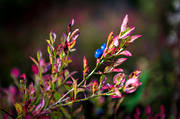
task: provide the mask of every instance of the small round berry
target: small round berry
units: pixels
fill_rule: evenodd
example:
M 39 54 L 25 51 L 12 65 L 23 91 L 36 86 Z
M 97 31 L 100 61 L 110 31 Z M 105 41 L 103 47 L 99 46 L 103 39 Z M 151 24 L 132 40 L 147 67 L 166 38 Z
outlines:
M 102 56 L 103 52 L 101 49 L 97 49 L 95 52 L 95 56 L 96 58 L 100 58 Z
M 106 43 L 103 43 L 101 46 L 101 50 L 103 50 L 104 51 L 106 47 Z

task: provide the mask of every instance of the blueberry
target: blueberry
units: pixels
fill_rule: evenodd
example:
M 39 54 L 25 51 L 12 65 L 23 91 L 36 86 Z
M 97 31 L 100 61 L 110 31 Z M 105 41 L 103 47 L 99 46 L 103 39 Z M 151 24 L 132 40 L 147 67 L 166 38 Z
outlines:
M 96 58 L 100 58 L 102 56 L 103 52 L 101 49 L 97 49 L 95 52 L 95 56 Z
M 106 43 L 103 43 L 101 46 L 101 50 L 103 50 L 104 51 L 106 47 Z

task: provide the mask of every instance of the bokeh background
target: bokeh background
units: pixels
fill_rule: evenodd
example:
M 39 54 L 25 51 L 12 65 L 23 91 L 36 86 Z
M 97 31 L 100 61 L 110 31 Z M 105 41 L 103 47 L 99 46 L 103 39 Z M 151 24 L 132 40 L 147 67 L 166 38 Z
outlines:
M 91 67 L 95 65 L 96 60 L 94 57 L 94 52 L 101 44 L 105 42 L 109 32 L 113 31 L 118 34 L 123 17 L 127 14 L 129 15 L 129 25 L 136 27 L 135 33 L 144 35 L 139 39 L 137 40 L 128 48 L 134 55 L 123 65 L 128 73 L 137 68 L 139 68 L 143 70 L 141 77 L 143 84 L 136 93 L 129 96 L 123 103 L 118 112 L 123 117 L 127 116 L 129 119 L 134 114 L 136 107 L 140 107 L 143 113 L 146 106 L 150 106 L 153 113 L 156 113 L 160 111 L 160 105 L 164 105 L 166 112 L 166 117 L 170 119 L 180 118 L 180 40 L 179 42 L 180 34 L 180 0 L 0 0 L 0 87 L 7 87 L 14 82 L 10 76 L 10 70 L 14 67 L 18 67 L 22 73 L 26 73 L 30 80 L 32 72 L 31 69 L 32 62 L 29 58 L 29 56 L 35 56 L 38 49 L 42 50 L 43 54 L 47 54 L 45 40 L 49 38 L 49 32 L 52 30 L 56 32 L 58 40 L 67 27 L 66 27 L 73 17 L 75 20 L 75 28 L 80 28 L 80 36 L 76 46 L 77 50 L 76 52 L 72 54 L 73 63 L 71 64 L 71 68 L 80 72 L 82 71 L 82 60 L 84 55 L 86 56 Z

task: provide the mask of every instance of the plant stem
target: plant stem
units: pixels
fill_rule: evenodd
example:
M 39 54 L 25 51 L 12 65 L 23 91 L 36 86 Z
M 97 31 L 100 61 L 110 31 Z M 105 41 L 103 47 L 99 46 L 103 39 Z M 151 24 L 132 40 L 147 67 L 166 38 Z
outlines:
M 52 105 L 51 105 L 46 109 L 44 110 L 47 111 L 53 107 L 54 106 L 58 104 L 70 93 L 75 89 L 73 88 L 70 90 L 64 95 L 55 103 Z M 96 65 L 96 66 L 86 78 L 79 83 L 77 87 L 81 86 L 85 80 L 88 80 L 93 74 L 99 66 L 99 64 Z M 68 104 L 73 104 L 71 102 Z M 82 98 L 81 100 L 83 100 Z M 86 99 L 86 98 L 85 97 L 85 99 Z
M 107 94 L 102 93 L 104 94 L 96 95 L 92 95 L 86 98 L 81 99 L 70 102 L 63 104 L 57 105 L 60 106 L 65 106 L 75 103 L 88 100 L 92 98 L 93 98 L 106 95 Z

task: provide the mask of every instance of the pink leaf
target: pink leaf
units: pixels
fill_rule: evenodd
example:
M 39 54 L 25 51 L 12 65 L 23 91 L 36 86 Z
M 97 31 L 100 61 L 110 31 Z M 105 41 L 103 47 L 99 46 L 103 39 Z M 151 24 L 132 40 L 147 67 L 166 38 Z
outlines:
M 116 74 L 113 78 L 114 85 L 115 83 L 119 89 L 120 88 L 123 87 L 125 80 L 125 74 L 121 73 Z
M 115 87 L 115 92 L 114 92 L 117 96 L 122 97 L 122 95 L 118 89 L 116 88 Z
M 126 30 L 128 21 L 128 16 L 127 13 L 123 20 L 121 27 L 121 32 L 124 32 Z
M 135 29 L 135 27 L 132 27 L 132 28 L 125 32 L 120 38 L 121 39 L 125 39 L 131 35 Z
M 26 80 L 26 74 L 24 72 L 20 77 L 20 79 L 24 80 L 22 81 Z
M 127 50 L 125 50 L 120 53 L 119 54 L 119 55 L 132 56 L 132 54 Z
M 70 25 L 71 24 L 72 27 L 74 24 L 74 17 L 71 21 Z
M 120 58 L 115 62 L 114 67 L 116 67 L 121 64 L 128 59 L 126 58 Z
M 135 42 L 133 41 L 140 37 L 143 35 L 133 35 L 135 36 L 131 36 L 129 41 L 127 42 L 130 43 Z
M 143 83 L 139 82 L 139 79 L 135 78 L 131 78 L 127 80 L 125 84 L 124 91 L 126 93 L 131 93 L 135 92 L 138 87 Z
M 42 98 L 40 102 L 33 111 L 32 114 L 34 115 L 38 115 L 40 111 L 44 106 L 45 104 L 45 100 L 43 99 Z
M 110 72 L 121 72 L 125 71 L 121 68 L 117 68 L 115 69 L 114 69 Z
M 136 70 L 130 74 L 129 77 L 130 78 L 138 78 L 140 76 L 141 72 L 141 70 Z
M 119 40 L 118 42 L 119 38 L 119 35 L 118 35 L 114 37 L 112 42 L 115 47 L 116 45 L 116 48 L 119 44 Z
M 35 93 L 35 89 L 32 82 L 31 83 L 29 86 L 29 89 L 30 93 L 29 91 L 30 95 L 33 95 Z
M 71 81 L 66 81 L 66 84 L 70 85 L 74 82 Z

